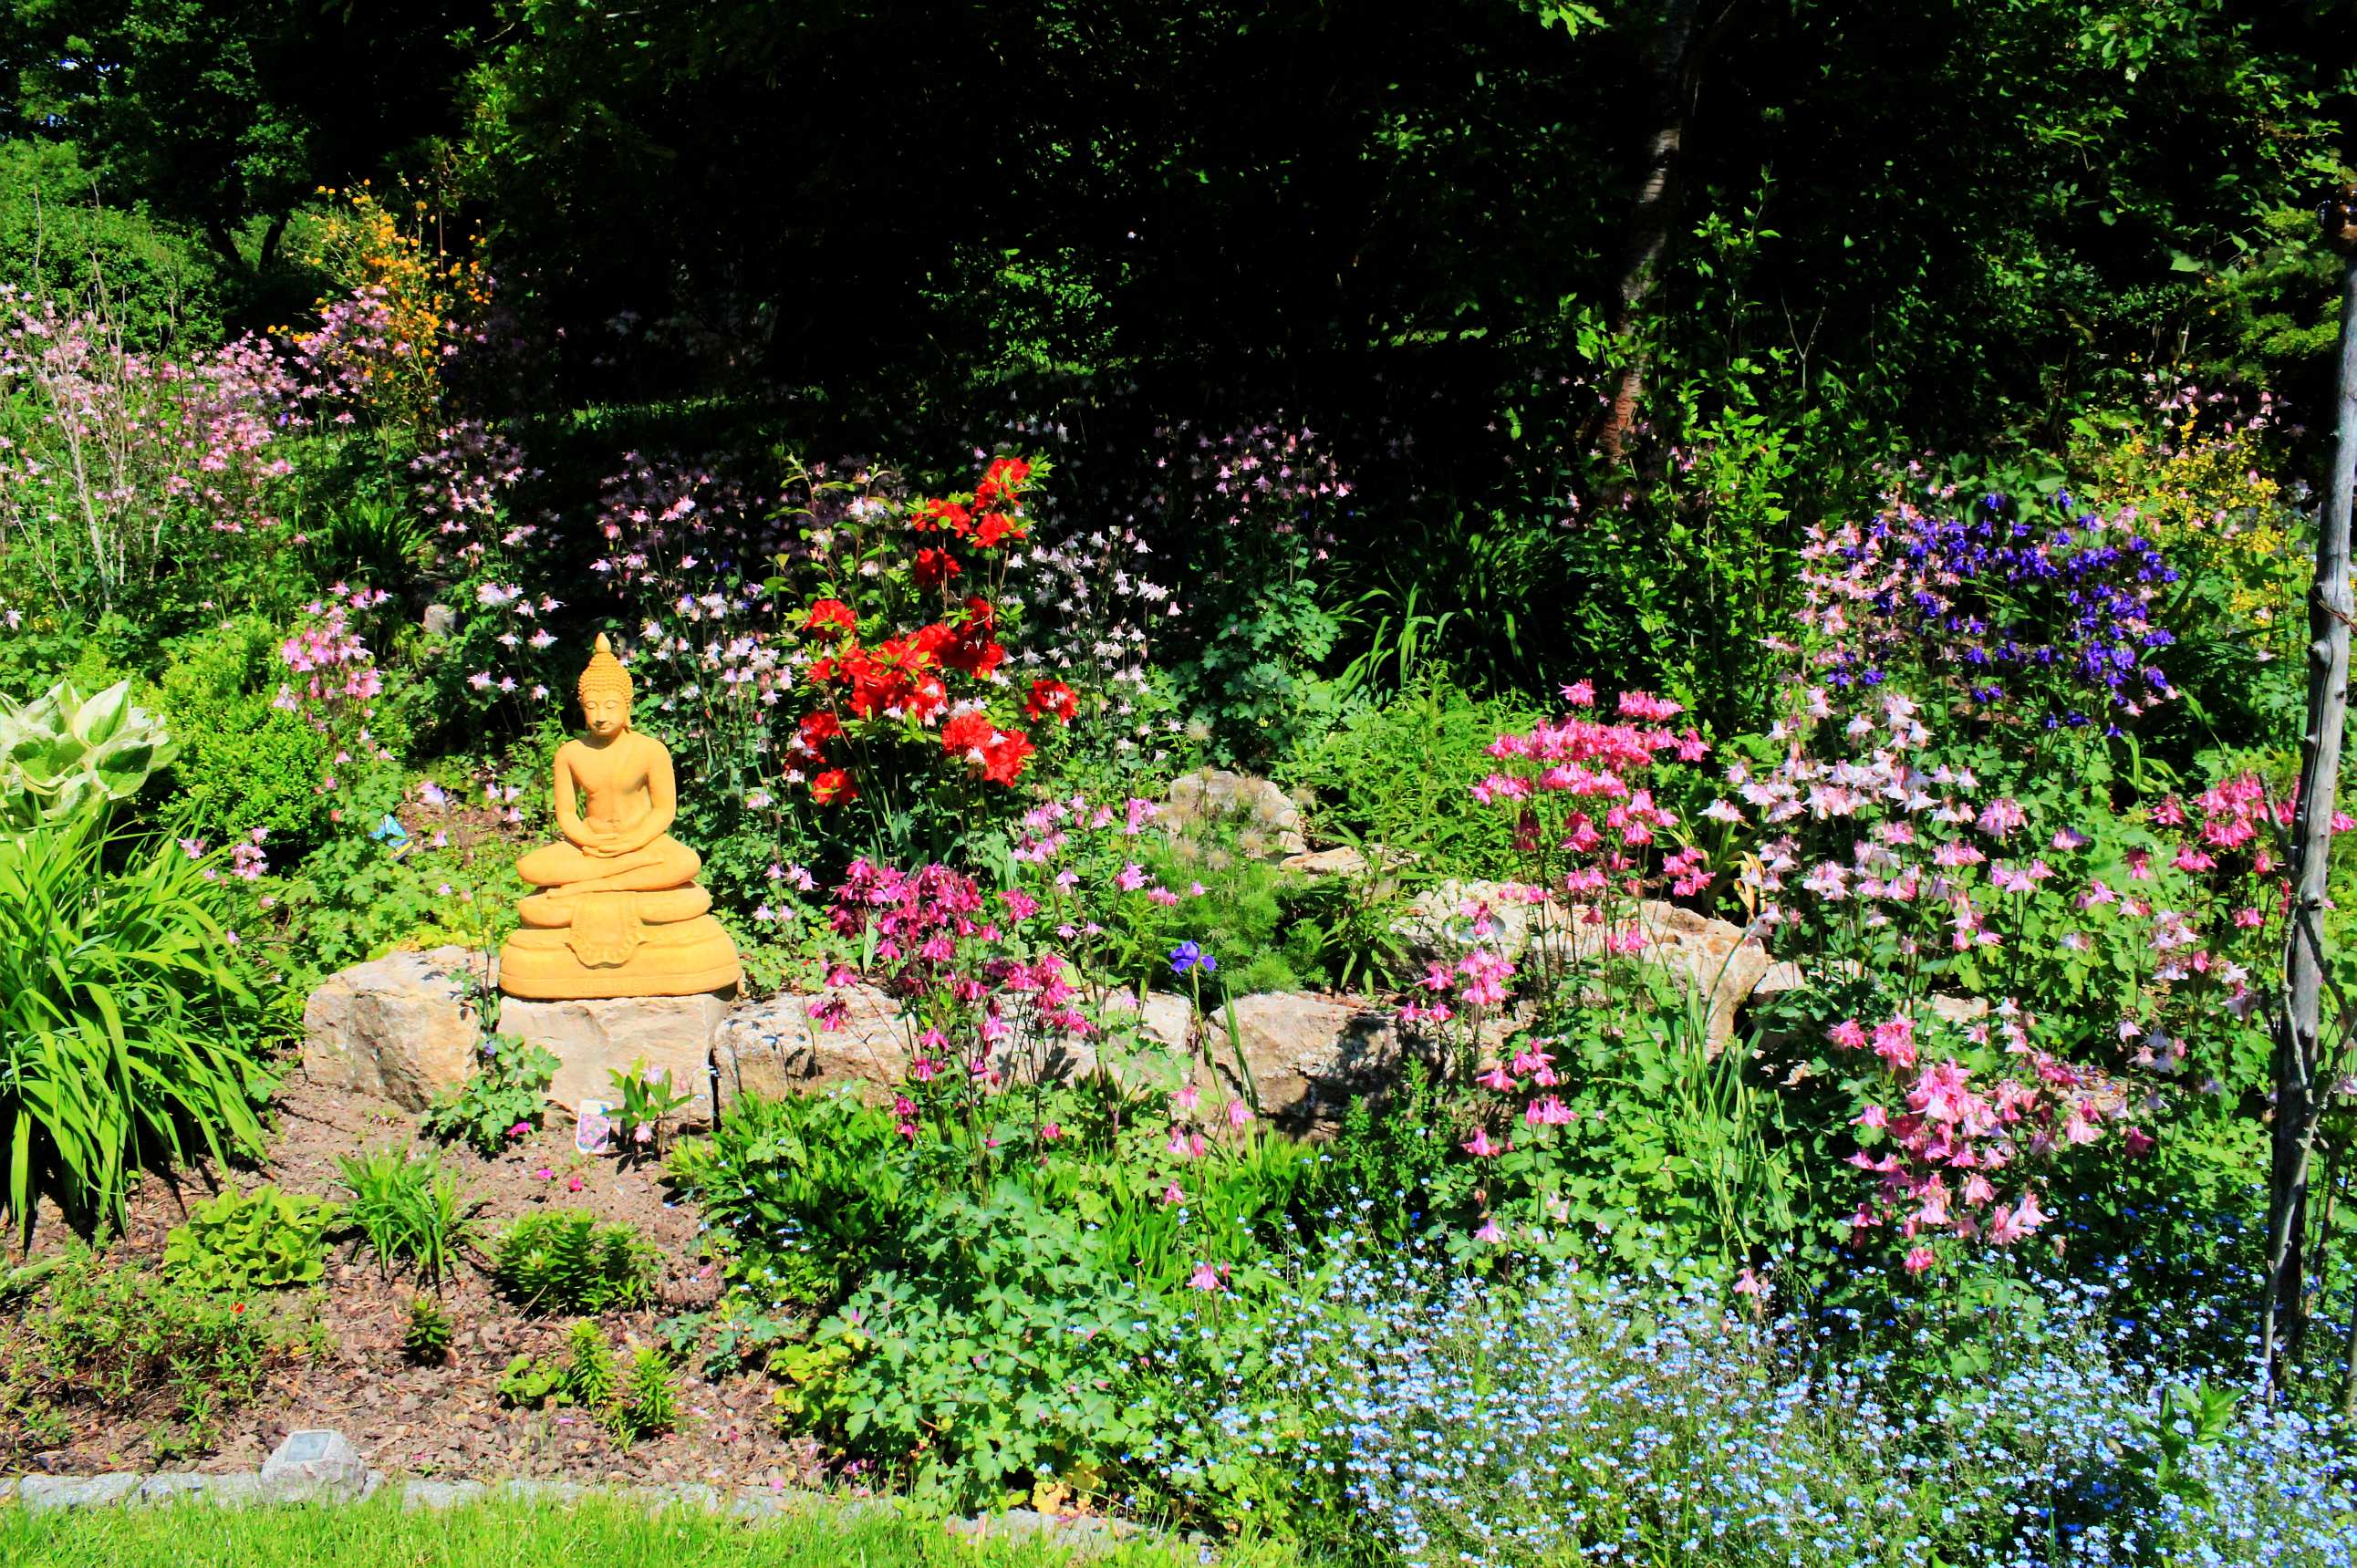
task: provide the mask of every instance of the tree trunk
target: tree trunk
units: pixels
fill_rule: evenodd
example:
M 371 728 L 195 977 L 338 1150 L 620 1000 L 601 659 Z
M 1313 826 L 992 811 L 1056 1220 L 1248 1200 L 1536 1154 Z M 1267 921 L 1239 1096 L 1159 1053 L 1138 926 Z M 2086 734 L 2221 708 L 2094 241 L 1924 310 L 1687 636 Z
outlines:
M 278 249 L 291 215 L 288 211 L 280 211 L 273 216 L 261 242 L 256 270 L 266 271 L 274 264 Z
M 1683 141 L 1709 42 L 1724 26 L 1740 0 L 1719 0 L 1706 24 L 1701 0 L 1666 0 L 1658 22 L 1648 36 L 1642 63 L 1651 96 L 1649 122 L 1637 187 L 1626 227 L 1627 239 L 1610 330 L 1625 356 L 1598 440 L 1609 458 L 1620 459 L 1636 419 L 1649 366 L 1649 355 L 1639 334 L 1643 310 L 1656 286 L 1677 216 Z
M 2305 1238 L 2311 1151 L 2323 1100 L 2317 1084 L 2324 974 L 2321 930 L 2346 705 L 2352 608 L 2350 562 L 2352 490 L 2357 490 L 2357 215 L 2345 204 L 2326 209 L 2327 235 L 2345 255 L 2338 364 L 2338 436 L 2320 521 L 2309 607 L 2309 683 L 2299 789 L 2290 854 L 2294 888 L 2287 937 L 2285 998 L 2276 1028 L 2267 1268 L 2261 1354 L 2271 1388 L 2281 1388 L 2297 1361 L 2304 1322 Z
M 223 261 L 242 268 L 244 261 L 238 249 L 232 233 L 225 219 L 217 214 L 208 218 L 204 224 L 204 231 L 209 241 Z

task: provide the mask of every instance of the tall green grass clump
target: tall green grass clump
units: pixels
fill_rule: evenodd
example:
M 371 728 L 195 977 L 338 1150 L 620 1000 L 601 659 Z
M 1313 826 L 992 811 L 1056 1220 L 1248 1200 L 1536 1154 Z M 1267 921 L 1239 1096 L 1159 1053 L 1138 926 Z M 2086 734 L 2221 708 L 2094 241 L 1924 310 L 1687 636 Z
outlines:
M 112 834 L 95 815 L 0 837 L 0 1155 L 6 1163 L 0 1217 L 28 1230 L 36 1197 L 47 1191 L 85 1229 L 102 1216 L 121 1221 L 129 1176 L 144 1160 L 183 1162 L 199 1149 L 217 1161 L 260 1153 L 264 1130 L 256 1110 L 274 1081 L 264 1058 L 265 1004 L 245 981 L 228 917 L 233 893 L 167 838 Z

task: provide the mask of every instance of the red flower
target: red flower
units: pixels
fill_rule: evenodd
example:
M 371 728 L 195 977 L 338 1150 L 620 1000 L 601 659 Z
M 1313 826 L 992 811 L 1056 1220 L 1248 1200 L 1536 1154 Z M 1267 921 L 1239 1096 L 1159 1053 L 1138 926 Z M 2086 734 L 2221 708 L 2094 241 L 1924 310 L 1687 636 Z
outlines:
M 976 679 L 985 679 L 1004 661 L 1006 651 L 1002 645 L 995 641 L 979 643 L 962 639 L 944 653 L 943 663 Z
M 940 588 L 952 576 L 959 575 L 962 569 L 958 562 L 944 550 L 926 548 L 917 552 L 914 566 L 914 578 L 920 589 L 931 590 Z
M 826 712 L 815 712 L 805 716 L 799 725 L 799 740 L 802 750 L 814 756 L 818 754 L 826 741 L 838 737 L 843 734 L 841 724 L 834 714 Z
M 816 601 L 810 607 L 805 619 L 805 630 L 813 632 L 831 629 L 848 634 L 856 631 L 856 618 L 849 606 L 837 599 L 827 598 Z
M 928 532 L 939 529 L 963 537 L 971 530 L 971 514 L 965 507 L 944 499 L 931 499 L 922 502 L 911 519 L 911 527 L 920 532 Z
M 1031 467 L 1028 460 L 1017 457 L 1002 457 L 991 463 L 976 489 L 975 499 L 977 506 L 989 507 L 1002 499 L 1013 499 L 1028 480 Z
M 823 806 L 856 799 L 858 792 L 857 788 L 843 769 L 829 769 L 815 776 L 810 782 L 813 802 Z
M 944 751 L 952 756 L 960 756 L 977 751 L 985 751 L 997 734 L 985 714 L 970 710 L 952 716 L 942 725 L 942 737 Z
M 1067 724 L 1077 714 L 1077 697 L 1072 689 L 1060 681 L 1043 679 L 1033 682 L 1026 711 L 1034 721 L 1051 715 Z
M 1004 538 L 1020 541 L 1027 536 L 1025 528 L 1005 513 L 993 511 L 985 514 L 978 520 L 974 535 L 975 542 L 985 548 L 996 547 Z
M 996 732 L 991 742 L 984 747 L 984 777 L 988 781 L 1006 785 L 1014 783 L 1034 749 L 1026 734 L 1019 730 L 1001 730 Z

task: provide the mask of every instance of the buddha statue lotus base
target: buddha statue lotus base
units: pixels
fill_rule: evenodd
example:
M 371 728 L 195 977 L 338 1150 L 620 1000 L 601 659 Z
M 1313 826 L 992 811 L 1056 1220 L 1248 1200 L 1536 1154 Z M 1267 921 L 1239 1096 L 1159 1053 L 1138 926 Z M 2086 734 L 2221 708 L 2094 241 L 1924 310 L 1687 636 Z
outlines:
M 694 887 L 656 893 L 606 892 L 565 899 L 535 897 L 523 900 L 524 925 L 509 936 L 500 951 L 499 983 L 502 993 L 526 1000 L 563 1000 L 688 995 L 728 989 L 740 980 L 739 960 L 729 934 L 708 912 L 709 894 Z M 568 918 L 560 925 L 553 918 L 560 912 Z

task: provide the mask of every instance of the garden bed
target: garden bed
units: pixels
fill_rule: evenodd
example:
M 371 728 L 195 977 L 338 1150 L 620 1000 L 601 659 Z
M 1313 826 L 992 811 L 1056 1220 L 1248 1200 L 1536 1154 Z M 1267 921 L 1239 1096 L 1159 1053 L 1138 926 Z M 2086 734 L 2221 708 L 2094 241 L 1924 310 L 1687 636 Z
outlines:
M 188 1466 L 209 1471 L 253 1470 L 289 1430 L 319 1425 L 345 1431 L 371 1466 L 390 1476 L 808 1485 L 814 1474 L 812 1446 L 777 1434 L 767 1379 L 754 1372 L 707 1383 L 691 1368 L 681 1375 L 677 1431 L 625 1446 L 595 1421 L 572 1411 L 503 1408 L 497 1383 L 515 1356 L 558 1354 L 571 1318 L 531 1315 L 500 1296 L 480 1267 L 479 1247 L 439 1291 L 456 1328 L 447 1365 L 416 1365 L 401 1345 L 415 1283 L 388 1277 L 349 1243 L 334 1250 L 325 1280 L 295 1311 L 317 1314 L 317 1339 L 294 1345 L 272 1366 L 253 1402 L 222 1417 L 219 1444 Z M 482 1204 L 478 1219 L 488 1232 L 537 1208 L 574 1208 L 632 1225 L 656 1245 L 662 1262 L 654 1305 L 602 1319 L 614 1338 L 655 1344 L 666 1316 L 710 1305 L 717 1293 L 716 1268 L 700 1259 L 696 1211 L 668 1201 L 655 1165 L 623 1170 L 612 1158 L 578 1158 L 555 1119 L 488 1160 L 458 1144 L 443 1149 L 444 1164 Z M 286 1192 L 338 1197 L 339 1159 L 411 1144 L 416 1118 L 378 1104 L 322 1091 L 296 1076 L 281 1087 L 268 1156 L 257 1169 L 230 1173 L 232 1186 L 272 1182 Z M 57 1475 L 116 1470 L 147 1456 L 154 1416 L 132 1412 L 77 1418 L 70 1440 L 20 1456 L 22 1466 Z M 151 1173 L 133 1191 L 127 1229 L 102 1251 L 109 1262 L 153 1264 L 162 1258 L 166 1237 L 219 1175 L 201 1168 L 186 1174 L 178 1189 Z M 36 1236 L 36 1260 L 72 1245 L 53 1208 Z

